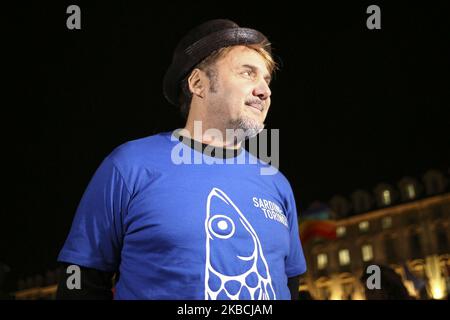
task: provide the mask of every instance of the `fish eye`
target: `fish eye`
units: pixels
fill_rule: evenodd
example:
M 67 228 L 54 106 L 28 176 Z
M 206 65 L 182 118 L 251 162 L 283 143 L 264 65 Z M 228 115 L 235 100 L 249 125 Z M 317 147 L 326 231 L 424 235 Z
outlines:
M 228 223 L 224 220 L 220 221 L 217 224 L 218 228 L 222 230 L 226 230 L 228 226 Z
M 214 217 L 210 218 L 208 225 L 209 230 L 214 236 L 218 238 L 225 239 L 229 238 L 234 234 L 235 230 L 235 226 L 233 220 L 228 217 L 224 215 L 214 215 Z

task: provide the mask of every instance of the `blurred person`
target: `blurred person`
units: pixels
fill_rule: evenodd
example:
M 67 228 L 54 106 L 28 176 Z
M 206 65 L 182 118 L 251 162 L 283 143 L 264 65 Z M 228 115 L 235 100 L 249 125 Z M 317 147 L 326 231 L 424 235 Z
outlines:
M 364 271 L 362 275 L 360 279 L 365 289 L 365 295 L 367 300 L 409 300 L 414 299 L 409 294 L 406 288 L 403 283 L 401 276 L 398 274 L 391 268 L 385 265 L 378 265 L 380 269 L 380 277 L 381 289 L 369 289 L 367 285 L 367 279 L 372 275 L 365 272 Z M 368 268 L 363 268 L 365 271 Z

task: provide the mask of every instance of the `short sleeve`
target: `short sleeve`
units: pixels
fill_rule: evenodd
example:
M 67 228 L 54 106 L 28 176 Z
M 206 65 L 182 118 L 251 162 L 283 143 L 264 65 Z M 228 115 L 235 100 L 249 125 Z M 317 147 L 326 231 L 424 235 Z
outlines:
M 289 254 L 286 260 L 286 273 L 288 277 L 292 277 L 297 276 L 306 272 L 306 263 L 300 239 L 298 227 L 298 222 L 296 205 L 292 190 L 290 190 L 288 201 L 288 211 L 287 216 L 289 225 L 290 239 L 290 243 Z
M 130 198 L 130 194 L 125 184 L 123 177 L 115 165 L 111 157 L 107 157 L 96 171 L 83 195 L 76 212 L 69 234 L 61 251 L 57 261 L 76 264 L 87 267 L 105 271 L 116 271 L 120 263 L 120 253 L 122 245 L 124 232 L 123 229 L 123 219 L 127 209 Z

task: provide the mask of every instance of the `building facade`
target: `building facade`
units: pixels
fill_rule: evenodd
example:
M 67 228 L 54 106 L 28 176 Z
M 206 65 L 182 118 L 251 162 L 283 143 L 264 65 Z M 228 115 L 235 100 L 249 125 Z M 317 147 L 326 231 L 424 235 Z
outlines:
M 308 266 L 308 270 L 301 280 L 300 290 L 307 290 L 314 299 L 364 299 L 365 285 L 360 279 L 369 265 L 382 265 L 391 267 L 401 276 L 404 284 L 411 296 L 418 299 L 444 299 L 449 295 L 450 263 L 450 194 L 448 190 L 448 180 L 442 172 L 431 170 L 423 178 L 423 185 L 411 178 L 405 178 L 400 181 L 397 188 L 384 184 L 377 185 L 372 194 L 363 190 L 354 191 L 349 200 L 341 196 L 334 196 L 329 203 L 336 226 L 336 240 L 314 239 L 304 244 L 304 250 Z

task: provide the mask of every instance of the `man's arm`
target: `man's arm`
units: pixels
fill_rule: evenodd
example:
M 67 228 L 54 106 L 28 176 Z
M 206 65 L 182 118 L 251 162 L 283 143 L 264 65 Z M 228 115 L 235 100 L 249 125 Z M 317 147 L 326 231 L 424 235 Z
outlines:
M 63 269 L 57 290 L 56 299 L 61 300 L 112 300 L 113 296 L 112 289 L 112 281 L 114 274 L 113 272 L 107 272 L 80 266 L 80 275 L 81 289 L 69 289 L 67 285 L 67 280 L 72 275 L 65 272 L 70 264 L 63 264 Z
M 299 296 L 299 276 L 294 277 L 288 278 L 288 285 L 291 295 L 291 300 L 298 300 Z

